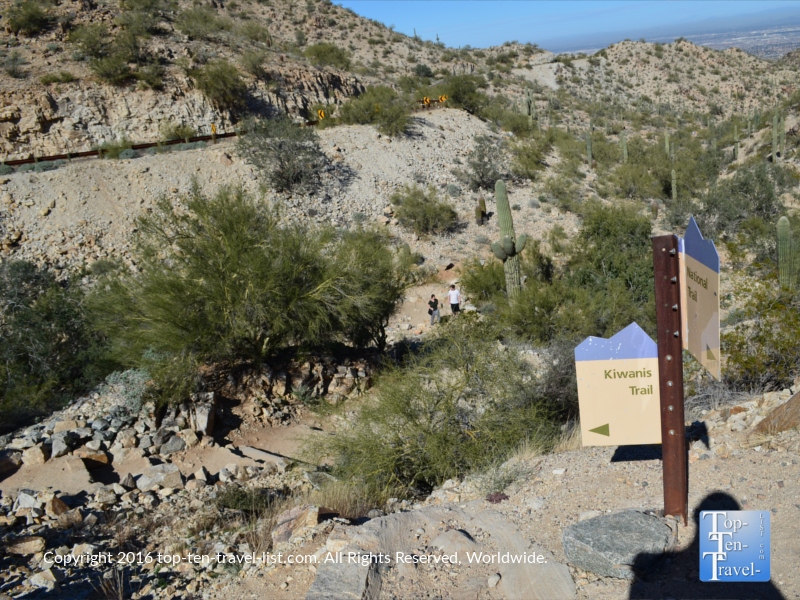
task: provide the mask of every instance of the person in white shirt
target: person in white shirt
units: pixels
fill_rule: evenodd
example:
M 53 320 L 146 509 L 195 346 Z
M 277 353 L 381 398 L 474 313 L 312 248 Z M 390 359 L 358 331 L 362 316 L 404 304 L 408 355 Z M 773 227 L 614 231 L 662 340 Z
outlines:
M 448 293 L 448 297 L 451 308 L 452 315 L 457 315 L 460 311 L 460 302 L 461 300 L 460 291 L 456 289 L 455 285 L 451 285 Z

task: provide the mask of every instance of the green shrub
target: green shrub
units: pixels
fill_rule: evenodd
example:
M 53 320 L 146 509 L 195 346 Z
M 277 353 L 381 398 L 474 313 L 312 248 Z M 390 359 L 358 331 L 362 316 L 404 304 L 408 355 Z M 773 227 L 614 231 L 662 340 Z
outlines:
M 267 28 L 254 21 L 247 21 L 242 23 L 238 29 L 238 34 L 255 42 L 266 42 L 269 38 L 269 33 Z
M 83 294 L 79 287 L 72 283 L 58 283 L 51 273 L 24 261 L 3 261 L 0 266 L 0 359 L 3 365 L 0 378 L 0 431 L 8 431 L 20 426 L 34 417 L 43 415 L 60 407 L 64 401 L 93 387 L 107 371 L 108 366 L 103 360 L 103 341 L 93 330 L 85 310 Z
M 392 89 L 386 86 L 378 86 L 370 88 L 358 98 L 352 98 L 340 106 L 338 113 L 340 122 L 350 124 L 375 124 L 381 133 L 394 136 L 401 135 L 407 131 L 410 121 L 410 109 L 407 101 Z
M 134 150 L 131 147 L 120 152 L 119 157 L 121 159 L 134 159 L 138 157 L 138 153 Z
M 247 95 L 247 86 L 237 68 L 224 59 L 217 59 L 197 70 L 193 70 L 191 74 L 198 89 L 200 89 L 209 101 L 213 103 L 218 109 L 239 110 L 245 106 Z
M 548 448 L 557 430 L 555 414 L 537 394 L 535 377 L 530 366 L 514 348 L 498 347 L 494 330 L 465 316 L 441 327 L 437 337 L 427 341 L 419 353 L 410 356 L 399 366 L 387 366 L 377 381 L 373 398 L 357 413 L 351 429 L 313 439 L 310 444 L 311 455 L 332 457 L 335 474 L 348 481 L 377 488 L 400 487 L 407 495 L 425 494 L 434 486 L 450 478 L 458 478 L 505 458 L 525 439 Z
M 770 273 L 776 284 L 772 287 L 758 286 L 752 289 L 740 321 L 729 331 L 724 332 L 721 337 L 721 351 L 727 358 L 722 380 L 736 390 L 748 392 L 764 390 L 779 390 L 791 386 L 794 378 L 800 375 L 800 304 L 796 291 L 780 290 L 777 284 L 777 275 Z
M 547 135 L 540 134 L 527 141 L 518 143 L 512 147 L 512 152 L 513 158 L 511 170 L 516 175 L 527 179 L 534 180 L 539 172 L 540 172 L 546 167 L 545 158 L 552 149 L 552 144 Z
M 277 191 L 290 191 L 311 192 L 319 185 L 319 170 L 327 159 L 321 150 L 318 136 L 312 128 L 298 127 L 287 118 L 264 120 L 248 124 L 246 135 L 242 136 L 237 144 L 237 151 L 261 173 Z
M 44 85 L 48 85 L 52 83 L 69 83 L 75 80 L 75 77 L 70 73 L 66 71 L 62 71 L 57 74 L 55 73 L 49 73 L 45 75 L 40 78 L 40 82 Z
M 27 77 L 27 73 L 23 68 L 27 63 L 18 50 L 12 50 L 6 57 L 3 64 L 4 68 L 9 76 L 20 79 Z
M 241 63 L 245 71 L 258 78 L 262 77 L 265 73 L 264 67 L 264 63 L 267 57 L 266 53 L 261 51 L 249 51 L 242 54 Z
M 131 148 L 132 144 L 126 137 L 122 139 L 109 142 L 105 142 L 98 147 L 94 147 L 93 150 L 101 150 L 103 158 L 119 159 L 123 151 Z
M 310 229 L 297 225 L 280 226 L 277 211 L 247 195 L 241 188 L 222 188 L 214 197 L 203 196 L 196 184 L 178 213 L 167 198 L 160 198 L 152 213 L 139 218 L 136 263 L 142 272 L 136 276 L 123 271 L 107 279 L 93 297 L 93 308 L 104 331 L 113 339 L 113 353 L 125 366 L 148 369 L 165 399 L 182 400 L 198 379 L 197 365 L 224 362 L 265 361 L 272 353 L 289 347 L 317 349 L 336 342 L 348 342 L 360 346 L 385 343 L 385 328 L 402 295 L 401 274 L 383 234 L 362 230 L 337 234 L 331 229 Z
M 34 0 L 26 0 L 11 7 L 8 11 L 6 15 L 8 19 L 8 26 L 14 34 L 22 33 L 28 36 L 32 36 L 40 34 L 49 28 L 52 22 L 52 18 L 47 9 L 43 8 L 42 4 Z
M 434 76 L 433 72 L 430 67 L 424 64 L 416 64 L 413 71 L 417 77 L 431 78 Z
M 51 161 L 40 161 L 34 165 L 34 172 L 44 172 L 54 170 L 60 166 L 55 164 L 55 162 Z
M 759 220 L 763 223 L 774 223 L 784 210 L 780 195 L 797 185 L 797 175 L 793 169 L 764 163 L 760 163 L 745 170 L 737 170 L 733 177 L 721 180 L 701 197 L 701 206 L 696 209 L 696 219 L 705 236 L 717 239 L 724 234 L 733 235 L 739 232 L 743 223 L 750 219 Z M 751 248 L 759 245 L 759 235 L 751 240 Z M 770 240 L 773 235 L 770 229 Z M 751 220 L 750 227 L 755 224 Z
M 110 32 L 106 23 L 90 23 L 88 24 L 83 24 L 70 31 L 68 39 L 70 43 L 76 44 L 84 55 L 97 59 L 102 58 L 106 53 L 110 38 Z
M 488 86 L 487 82 L 482 76 L 466 75 L 460 76 L 452 76 L 448 78 L 444 86 L 444 92 L 448 97 L 448 106 L 463 108 L 469 112 L 475 114 L 479 114 L 484 107 L 488 105 L 488 99 L 485 93 L 479 90 Z
M 175 23 L 176 28 L 191 39 L 200 40 L 207 38 L 221 30 L 226 25 L 221 20 L 217 18 L 215 11 L 209 7 L 205 6 L 197 6 L 183 10 L 179 15 Z
M 125 56 L 115 53 L 103 58 L 95 59 L 91 64 L 91 70 L 97 77 L 105 81 L 114 85 L 121 85 L 130 79 L 133 73 Z
M 197 132 L 192 126 L 172 121 L 162 123 L 159 129 L 159 136 L 161 140 L 166 141 L 176 140 L 178 139 L 183 140 L 194 137 L 196 136 Z
M 467 183 L 470 189 L 474 191 L 481 189 L 492 190 L 497 180 L 501 178 L 500 167 L 502 159 L 502 153 L 498 145 L 489 136 L 476 136 L 474 148 L 467 157 L 467 163 L 470 170 L 467 174 Z
M 395 207 L 395 214 L 401 225 L 412 229 L 418 234 L 441 233 L 455 229 L 458 223 L 458 215 L 451 205 L 438 199 L 435 188 L 429 187 L 427 191 L 414 184 L 410 186 L 404 186 L 403 190 L 392 195 L 391 200 Z
M 321 66 L 331 65 L 347 71 L 350 67 L 350 59 L 348 53 L 334 44 L 326 42 L 312 45 L 307 48 L 304 53 L 311 61 L 314 65 Z
M 19 173 L 23 173 L 27 172 L 32 171 L 34 170 L 35 164 L 33 163 L 26 163 L 21 165 L 17 168 L 17 172 Z
M 10 166 L 5 164 L 0 164 L 0 175 L 7 175 L 11 174 L 15 172 L 13 167 Z

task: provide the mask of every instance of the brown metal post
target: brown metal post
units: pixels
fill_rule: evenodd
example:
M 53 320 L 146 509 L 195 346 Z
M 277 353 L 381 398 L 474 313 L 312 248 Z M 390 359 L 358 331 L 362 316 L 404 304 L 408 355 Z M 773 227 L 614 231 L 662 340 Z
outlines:
M 673 235 L 657 236 L 652 239 L 654 271 L 659 375 L 661 416 L 664 510 L 665 515 L 681 516 L 686 525 L 688 516 L 688 472 L 684 416 L 684 391 L 683 387 L 680 288 L 678 238 Z

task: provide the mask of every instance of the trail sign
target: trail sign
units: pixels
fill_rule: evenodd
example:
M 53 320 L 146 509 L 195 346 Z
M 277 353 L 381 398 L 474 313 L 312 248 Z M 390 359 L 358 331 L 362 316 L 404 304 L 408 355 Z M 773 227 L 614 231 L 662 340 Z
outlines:
M 318 118 L 321 120 L 325 118 L 324 110 L 318 110 Z
M 715 379 L 720 380 L 720 300 L 719 296 L 720 282 L 720 258 L 713 241 L 704 239 L 693 217 L 691 217 L 684 238 L 680 240 L 679 255 L 680 260 L 683 345 L 710 373 Z
M 216 132 L 215 124 L 212 124 L 211 126 L 212 134 L 215 134 Z
M 589 337 L 575 348 L 575 353 L 582 440 L 583 446 L 597 446 L 651 444 L 661 443 L 661 433 L 658 352 L 656 344 L 635 322 L 609 339 Z

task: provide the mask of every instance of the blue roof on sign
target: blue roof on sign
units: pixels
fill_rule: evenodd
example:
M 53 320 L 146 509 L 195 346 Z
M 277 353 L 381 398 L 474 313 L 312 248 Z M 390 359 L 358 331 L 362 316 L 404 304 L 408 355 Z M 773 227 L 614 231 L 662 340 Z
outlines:
M 658 358 L 657 344 L 634 322 L 609 339 L 594 337 L 589 337 L 574 349 L 576 361 L 613 360 Z
M 693 258 L 702 264 L 711 269 L 716 273 L 720 273 L 720 259 L 713 240 L 706 240 L 702 235 L 692 215 L 687 227 L 685 238 L 681 240 L 680 251 Z

